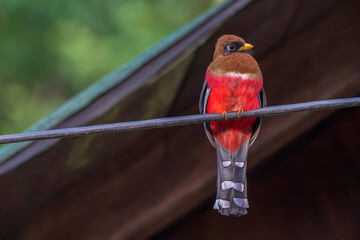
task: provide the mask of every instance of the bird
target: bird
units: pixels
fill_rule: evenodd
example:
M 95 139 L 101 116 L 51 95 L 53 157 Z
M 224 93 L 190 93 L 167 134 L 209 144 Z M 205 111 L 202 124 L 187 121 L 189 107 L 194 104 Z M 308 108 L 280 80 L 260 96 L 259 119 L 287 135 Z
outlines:
M 201 91 L 199 105 L 200 113 L 204 114 L 209 113 L 215 113 L 222 114 L 225 120 L 227 120 L 227 113 L 237 111 L 239 119 L 226 121 L 220 121 L 204 123 L 205 132 L 208 139 L 212 145 L 216 148 L 217 156 L 217 193 L 214 208 L 221 214 L 227 216 L 241 216 L 247 214 L 247 210 L 249 206 L 247 195 L 247 186 L 246 173 L 248 150 L 255 140 L 258 135 L 261 124 L 261 118 L 246 118 L 240 119 L 243 112 L 264 107 L 266 107 L 266 97 L 263 85 L 263 77 L 259 65 L 252 55 L 252 50 L 253 46 L 240 37 L 233 35 L 222 35 L 216 42 L 213 60 L 209 65 L 206 71 L 205 80 Z

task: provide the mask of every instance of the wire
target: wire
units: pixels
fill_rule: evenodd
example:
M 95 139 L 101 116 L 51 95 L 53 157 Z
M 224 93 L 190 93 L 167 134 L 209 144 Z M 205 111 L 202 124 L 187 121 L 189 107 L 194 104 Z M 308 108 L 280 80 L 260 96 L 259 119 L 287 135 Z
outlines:
M 199 114 L 193 115 L 175 117 L 154 119 L 139 121 L 118 123 L 80 127 L 33 132 L 7 135 L 0 135 L 0 144 L 26 141 L 73 137 L 80 136 L 84 136 L 94 134 L 101 134 L 148 129 L 171 127 L 187 125 L 200 124 L 204 122 L 221 121 L 225 121 L 225 120 L 222 114 Z M 355 98 L 329 100 L 285 105 L 274 106 L 243 112 L 239 118 L 264 117 L 304 111 L 312 111 L 333 109 L 355 107 L 360 106 L 360 97 Z M 237 112 L 231 112 L 227 113 L 227 120 L 233 120 L 238 119 L 239 113 Z

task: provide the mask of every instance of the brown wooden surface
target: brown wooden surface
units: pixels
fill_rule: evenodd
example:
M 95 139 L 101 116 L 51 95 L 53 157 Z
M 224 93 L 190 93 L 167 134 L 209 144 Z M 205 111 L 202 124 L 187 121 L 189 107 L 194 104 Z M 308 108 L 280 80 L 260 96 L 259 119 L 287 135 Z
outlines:
M 222 216 L 212 209 L 215 195 L 191 212 L 151 238 L 155 240 L 196 239 L 252 239 L 256 240 L 269 239 L 300 239 L 355 240 L 360 238 L 359 219 L 360 206 L 358 190 L 360 186 L 358 179 L 360 168 L 360 153 L 358 149 L 360 145 L 359 135 L 360 131 L 360 109 L 346 109 L 338 112 L 318 125 L 289 145 L 281 152 L 268 159 L 267 163 L 249 172 L 248 183 L 250 207 L 248 215 L 239 218 Z
M 12 224 L 16 223 L 51 199 L 56 196 L 92 171 L 96 170 L 103 161 L 122 149 L 126 149 L 130 145 L 142 136 L 144 132 L 139 131 L 137 132 L 129 132 L 119 135 L 114 134 L 99 136 L 91 136 L 80 138 L 63 139 L 60 144 L 54 146 L 49 149 L 43 154 L 32 160 L 30 164 L 24 165 L 15 171 L 0 177 L 0 197 L 1 201 L 0 208 L 0 224 L 0 228 L 4 227 L 0 234 L 11 229 Z M 170 97 L 175 95 L 177 87 L 185 72 L 188 65 L 191 60 L 190 56 L 162 77 L 159 77 L 157 82 L 140 89 L 117 105 L 110 111 L 92 124 L 107 123 L 116 119 L 120 121 L 130 121 L 144 118 L 144 119 L 163 115 L 167 113 L 167 109 L 174 100 Z M 121 161 L 124 166 L 128 165 L 129 161 L 126 158 Z M 171 78 L 172 82 L 168 82 L 168 78 Z
M 56 150 L 50 148 L 43 158 L 41 168 L 32 168 L 31 164 L 27 165 L 28 171 L 26 176 L 13 175 L 0 183 L 1 187 L 7 189 L 1 197 L 5 203 L 0 210 L 6 212 L 6 207 L 19 207 L 13 199 L 29 199 L 25 207 L 21 206 L 6 224 L 10 225 L 21 216 L 29 216 L 18 232 L 22 239 L 105 239 L 144 238 L 158 231 L 195 207 L 214 193 L 216 168 L 215 151 L 207 141 L 201 126 L 190 126 L 179 128 L 106 135 L 94 137 L 84 137 L 82 142 L 78 138 L 61 140 L 63 148 Z M 96 122 L 104 124 L 103 120 L 123 119 L 127 110 L 135 113 L 134 102 L 139 106 L 149 101 L 157 107 L 170 92 L 164 95 L 155 91 L 164 87 L 179 71 L 186 72 L 186 79 L 179 92 L 174 91 L 172 95 L 177 97 L 175 101 L 166 102 L 167 106 L 173 106 L 172 115 L 183 115 L 197 113 L 197 102 L 207 64 L 211 61 L 215 38 L 224 33 L 238 34 L 254 45 L 264 77 L 265 87 L 270 105 L 283 104 L 341 97 L 350 97 L 360 93 L 359 56 L 360 31 L 354 22 L 359 22 L 359 3 L 350 0 L 340 4 L 336 1 L 316 2 L 308 0 L 299 8 L 296 1 L 280 1 L 257 1 L 225 23 L 214 36 L 199 49 L 193 59 L 183 60 L 190 63 L 188 72 L 186 63 L 168 74 L 152 88 L 139 90 L 137 95 L 130 96 L 132 103 L 124 107 L 121 103 Z M 265 119 L 263 127 L 249 157 L 249 169 L 253 168 L 284 147 L 291 141 L 326 117 L 330 112 L 302 113 Z M 28 192 L 24 182 L 30 178 L 37 187 Z M 169 109 L 159 108 L 157 114 L 164 114 Z M 293 12 L 298 10 L 298 17 L 292 21 Z M 160 98 L 151 102 L 152 97 L 159 94 Z M 45 168 L 47 172 L 46 177 L 36 178 L 43 175 Z M 145 114 L 147 106 L 139 114 Z

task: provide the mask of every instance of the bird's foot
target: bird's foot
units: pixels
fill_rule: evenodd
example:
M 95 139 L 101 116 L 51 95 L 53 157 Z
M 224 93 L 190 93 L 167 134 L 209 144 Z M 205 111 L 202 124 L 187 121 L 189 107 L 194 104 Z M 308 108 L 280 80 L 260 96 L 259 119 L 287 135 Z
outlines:
M 242 109 L 238 111 L 238 118 L 240 119 L 243 114 L 244 114 L 244 110 Z
M 225 118 L 225 120 L 228 120 L 227 112 L 225 111 L 223 111 L 222 114 L 223 118 Z

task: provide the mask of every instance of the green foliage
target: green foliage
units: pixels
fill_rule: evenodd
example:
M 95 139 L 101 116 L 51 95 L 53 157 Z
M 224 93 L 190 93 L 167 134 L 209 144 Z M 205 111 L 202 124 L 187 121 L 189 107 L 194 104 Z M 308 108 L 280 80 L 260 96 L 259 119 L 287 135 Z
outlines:
M 108 73 L 136 56 L 207 9 L 223 0 L 117 0 L 90 0 L 86 1 L 58 0 L 32 0 L 28 1 L 10 0 L 0 0 L 0 134 L 20 132 L 56 108 L 67 99 Z

